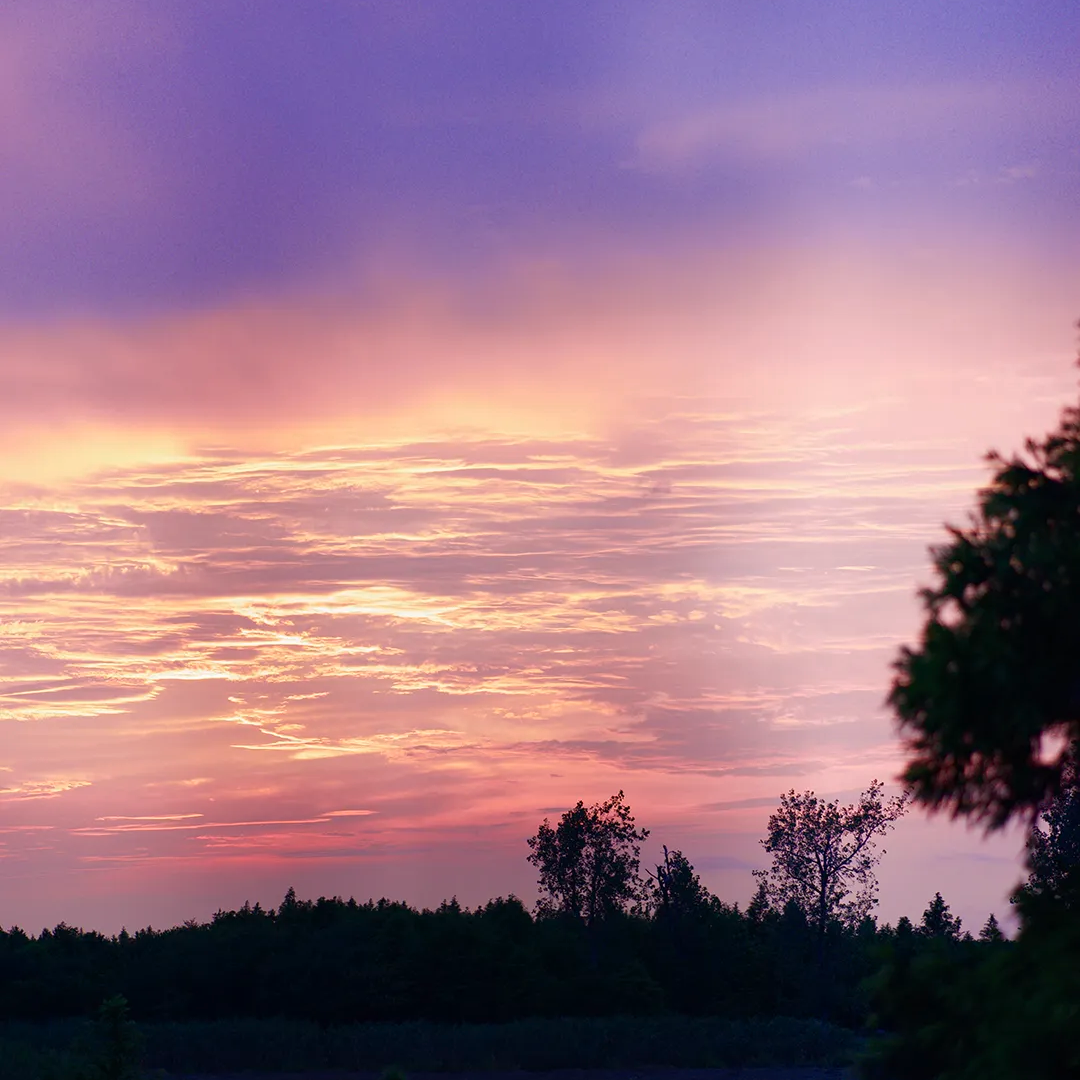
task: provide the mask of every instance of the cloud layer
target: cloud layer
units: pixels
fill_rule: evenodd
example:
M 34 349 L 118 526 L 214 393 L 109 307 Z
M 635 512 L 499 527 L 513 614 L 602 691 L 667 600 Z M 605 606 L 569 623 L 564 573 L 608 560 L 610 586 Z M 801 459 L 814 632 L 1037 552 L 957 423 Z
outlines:
M 1078 282 L 1075 14 L 1059 5 L 910 3 L 888 14 L 858 4 L 656 5 L 359 5 L 331 0 L 306 10 L 222 2 L 41 0 L 0 11 L 0 675 L 0 917 L 7 923 L 176 921 L 286 890 L 398 895 L 419 903 L 534 889 L 522 842 L 545 814 L 623 789 L 657 842 L 682 847 L 726 898 L 746 898 L 769 805 L 788 786 L 847 794 L 895 773 L 901 755 L 883 706 L 892 655 L 918 626 L 914 592 L 945 519 L 960 520 L 984 474 L 979 456 L 1046 430 L 1075 391 L 1068 365 Z M 1015 836 L 986 849 L 943 828 L 906 825 L 897 833 L 889 917 L 918 913 L 950 865 L 963 867 L 948 902 L 978 925 L 1015 876 Z
M 454 889 L 473 902 L 512 888 L 530 894 L 521 841 L 553 808 L 627 789 L 641 818 L 691 848 L 716 886 L 738 896 L 749 889 L 755 837 L 777 792 L 793 785 L 845 792 L 896 772 L 900 758 L 882 702 L 896 645 L 915 630 L 914 584 L 925 576 L 925 549 L 981 482 L 980 436 L 1041 411 L 1051 419 L 1069 372 L 1033 361 L 1016 370 L 989 362 L 949 383 L 927 367 L 887 366 L 846 395 L 847 359 L 822 360 L 797 403 L 773 379 L 784 367 L 764 353 L 756 397 L 744 371 L 729 378 L 737 396 L 660 392 L 647 367 L 619 396 L 580 413 L 581 431 L 550 432 L 544 409 L 522 412 L 508 430 L 489 419 L 445 433 L 443 413 L 395 413 L 398 432 L 370 440 L 270 447 L 226 442 L 228 424 L 177 393 L 121 401 L 115 432 L 143 407 L 186 413 L 187 446 L 158 454 L 124 442 L 110 465 L 91 464 L 38 480 L 8 479 L 0 512 L 0 721 L 5 729 L 0 798 L 8 830 L 0 839 L 11 908 L 40 907 L 49 882 L 112 876 L 131 899 L 170 875 L 274 893 L 292 881 L 341 882 L 341 891 L 405 887 L 427 900 Z M 470 375 L 467 326 L 463 341 L 444 334 L 444 369 L 430 362 L 426 375 L 437 392 Z M 87 396 L 57 379 L 55 401 L 71 425 Z M 513 352 L 521 330 L 513 326 L 490 352 L 515 357 L 526 381 L 532 359 Z M 319 331 L 307 343 L 313 371 L 327 372 Z M 581 382 L 611 388 L 611 372 L 580 366 Z M 290 364 L 268 348 L 262 363 L 270 379 Z M 724 373 L 677 381 L 692 390 L 728 378 Z M 554 365 L 552 390 L 567 393 L 569 375 Z M 214 353 L 192 369 L 212 377 Z M 973 412 L 968 427 L 955 422 L 958 407 Z M 47 447 L 50 428 L 27 428 Z

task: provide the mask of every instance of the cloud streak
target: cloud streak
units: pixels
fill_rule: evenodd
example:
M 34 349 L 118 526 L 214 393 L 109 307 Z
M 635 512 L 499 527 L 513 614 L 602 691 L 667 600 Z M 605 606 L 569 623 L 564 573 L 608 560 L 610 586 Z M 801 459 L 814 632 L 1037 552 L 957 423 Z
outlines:
M 479 14 L 327 2 L 300 17 L 287 5 L 268 6 L 255 33 L 243 4 L 46 1 L 0 13 L 0 621 L 0 899 L 6 919 L 125 923 L 186 918 L 252 897 L 275 903 L 286 889 L 475 901 L 534 888 L 522 841 L 542 814 L 623 788 L 658 840 L 683 848 L 728 898 L 745 898 L 768 800 L 793 783 L 846 794 L 895 773 L 900 752 L 882 702 L 895 649 L 918 625 L 914 589 L 927 575 L 926 547 L 970 505 L 983 451 L 1047 429 L 1075 388 L 1067 365 L 1075 307 L 1075 52 L 1058 11 L 913 4 L 886 16 L 834 4 L 808 24 L 776 6 L 689 5 L 613 12 L 555 1 L 523 13 L 488 3 Z
M 637 137 L 637 166 L 647 169 L 676 170 L 691 168 L 717 156 L 761 162 L 793 161 L 822 146 L 838 149 L 914 142 L 930 146 L 962 130 L 969 139 L 975 133 L 1001 138 L 1004 131 L 1030 124 L 1033 113 L 1049 120 L 1060 115 L 1065 97 L 1061 87 L 1047 87 L 1045 83 L 1004 86 L 999 83 L 950 82 L 933 85 L 817 88 L 764 96 L 743 102 L 726 102 L 682 117 L 653 122 Z
M 250 453 L 238 446 L 192 450 L 176 460 L 117 466 L 33 491 L 13 485 L 0 511 L 5 545 L 0 590 L 0 721 L 21 736 L 10 742 L 4 796 L 58 808 L 44 832 L 9 833 L 5 855 L 17 863 L 35 850 L 64 865 L 125 874 L 150 865 L 279 867 L 289 860 L 378 863 L 422 843 L 448 843 L 463 823 L 496 838 L 508 833 L 525 803 L 603 795 L 604 787 L 635 786 L 647 806 L 687 804 L 736 814 L 766 805 L 774 788 L 816 777 L 836 785 L 858 782 L 873 759 L 887 776 L 897 760 L 881 699 L 899 628 L 912 623 L 912 587 L 929 529 L 981 473 L 940 430 L 913 430 L 893 400 L 817 412 L 778 411 L 731 398 L 656 397 L 632 426 L 562 436 L 480 433 Z

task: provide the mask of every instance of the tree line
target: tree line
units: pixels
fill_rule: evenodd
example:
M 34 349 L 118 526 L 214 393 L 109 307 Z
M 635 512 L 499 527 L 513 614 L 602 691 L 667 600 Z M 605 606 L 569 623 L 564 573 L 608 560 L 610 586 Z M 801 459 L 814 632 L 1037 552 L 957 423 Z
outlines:
M 553 825 L 546 819 L 528 842 L 542 897 L 533 913 L 512 895 L 466 911 L 454 899 L 423 912 L 391 901 L 298 900 L 291 890 L 277 910 L 248 905 L 169 930 L 105 936 L 64 926 L 31 937 L 16 928 L 0 935 L 0 1016 L 39 1018 L 90 1013 L 103 998 L 122 993 L 139 1019 L 302 1016 L 325 1022 L 371 1019 L 506 1020 L 528 1016 L 594 1016 L 666 1012 L 723 1016 L 818 1016 L 876 1032 L 861 1072 L 879 1080 L 1010 1080 L 1080 1076 L 1080 597 L 1080 407 L 1065 409 L 1057 429 L 1011 458 L 990 454 L 993 475 L 966 527 L 949 527 L 949 541 L 932 551 L 935 583 L 920 593 L 926 616 L 918 645 L 901 649 L 889 697 L 908 755 L 905 795 L 887 801 L 877 780 L 848 807 L 809 792 L 784 794 L 761 843 L 772 859 L 745 911 L 710 894 L 681 850 L 667 851 L 655 869 L 640 873 L 640 844 L 649 834 L 637 827 L 622 792 L 588 808 L 580 802 Z M 936 892 L 917 926 L 906 918 L 882 927 L 875 921 L 877 843 L 911 802 L 998 830 L 1014 819 L 1026 822 L 1028 877 L 1015 891 L 1020 933 L 1007 942 L 993 914 L 974 938 Z
M 515 896 L 497 898 L 470 910 L 453 899 L 420 911 L 401 902 L 298 898 L 291 888 L 277 909 L 248 904 L 173 928 L 107 936 L 62 925 L 33 937 L 16 928 L 0 933 L 0 1018 L 37 1020 L 93 1014 L 102 1000 L 123 995 L 135 1019 L 147 1021 L 291 1017 L 331 1024 L 367 1021 L 503 1022 L 533 1017 L 582 1017 L 661 1014 L 738 1018 L 775 1016 L 816 1017 L 851 1027 L 862 1025 L 870 1005 L 868 981 L 895 949 L 920 952 L 942 942 L 978 951 L 1002 939 L 992 918 L 974 943 L 937 894 L 917 925 L 879 926 L 873 917 L 875 841 L 905 809 L 902 797 L 886 801 L 876 780 L 852 806 L 823 801 L 811 792 L 783 796 L 763 845 L 774 858 L 745 911 L 712 895 L 682 851 L 664 848 L 662 861 L 642 874 L 639 846 L 649 833 L 637 826 L 622 791 L 590 807 L 580 802 L 553 824 L 546 819 L 528 841 L 528 859 L 538 869 L 541 897 L 532 912 Z

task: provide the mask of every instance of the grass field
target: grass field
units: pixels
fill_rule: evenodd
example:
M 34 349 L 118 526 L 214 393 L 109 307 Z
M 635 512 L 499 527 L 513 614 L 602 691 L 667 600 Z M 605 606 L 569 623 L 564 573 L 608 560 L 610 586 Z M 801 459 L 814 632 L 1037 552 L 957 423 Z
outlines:
M 397 1024 L 361 1024 L 322 1028 L 307 1022 L 264 1020 L 149 1024 L 138 1026 L 144 1069 L 176 1073 L 301 1072 L 321 1070 L 428 1072 L 543 1071 L 568 1068 L 591 1069 L 841 1066 L 850 1063 L 861 1042 L 855 1033 L 815 1020 L 781 1018 L 731 1021 L 713 1018 L 636 1018 L 538 1019 L 495 1025 L 451 1025 L 420 1022 Z M 101 1039 L 92 1022 L 65 1021 L 46 1024 L 0 1023 L 0 1061 L 4 1061 L 4 1080 L 73 1080 L 89 1074 L 86 1067 L 101 1056 Z

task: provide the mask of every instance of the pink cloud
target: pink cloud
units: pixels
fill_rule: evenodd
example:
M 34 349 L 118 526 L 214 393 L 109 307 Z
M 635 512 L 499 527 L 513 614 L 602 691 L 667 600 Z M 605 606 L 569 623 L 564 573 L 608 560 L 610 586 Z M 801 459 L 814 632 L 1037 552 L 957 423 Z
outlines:
M 820 287 L 802 265 L 750 260 L 746 277 L 698 259 L 667 281 L 639 269 L 574 296 L 570 276 L 533 292 L 506 290 L 498 319 L 425 298 L 387 313 L 252 304 L 136 325 L 10 330 L 2 360 L 15 396 L 1 403 L 30 456 L 81 426 L 109 437 L 83 466 L 25 474 L 7 458 L 0 493 L 0 716 L 3 744 L 4 907 L 17 922 L 60 908 L 73 880 L 114 881 L 161 920 L 185 897 L 194 905 L 278 899 L 290 883 L 320 892 L 410 888 L 409 899 L 435 902 L 457 889 L 469 902 L 532 886 L 522 843 L 548 808 L 624 790 L 657 839 L 699 855 L 710 885 L 743 899 L 769 800 L 792 784 L 845 793 L 897 772 L 900 756 L 883 703 L 894 649 L 916 626 L 915 586 L 927 570 L 926 548 L 971 501 L 986 446 L 1046 428 L 1071 391 L 1068 327 L 1036 329 L 1065 289 L 1041 279 L 1016 293 L 1036 306 L 965 339 L 1024 268 L 996 267 L 953 281 L 962 259 L 931 260 L 925 289 L 891 290 L 903 273 L 819 252 Z M 104 885 L 79 885 L 80 912 L 106 913 Z M 143 448 L 143 425 L 179 433 Z M 1009 860 L 984 870 L 1004 890 Z
M 241 429 L 244 452 L 399 438 L 402 430 L 428 434 L 497 431 L 505 433 L 640 432 L 652 401 L 671 393 L 761 402 L 763 389 L 773 407 L 842 411 L 872 397 L 909 390 L 932 369 L 976 369 L 1015 379 L 1017 349 L 1054 356 L 1067 341 L 1073 298 L 1060 275 L 1033 276 L 1022 247 L 1010 258 L 984 259 L 976 240 L 954 236 L 944 250 L 883 249 L 855 240 L 800 247 L 778 240 L 773 250 L 674 251 L 647 264 L 627 258 L 574 271 L 557 260 L 542 273 L 510 267 L 502 285 L 452 289 L 398 278 L 362 302 L 279 297 L 124 323 L 72 319 L 49 327 L 8 327 L 0 332 L 7 456 L 24 482 L 33 476 L 33 446 L 43 442 L 41 456 L 58 455 L 57 429 L 80 441 L 86 468 L 113 455 L 117 463 L 172 456 L 228 441 Z

